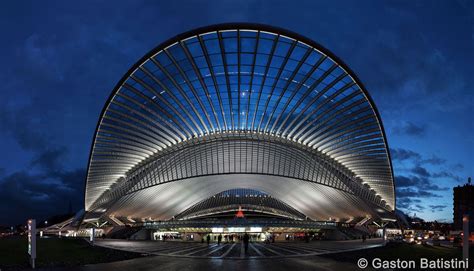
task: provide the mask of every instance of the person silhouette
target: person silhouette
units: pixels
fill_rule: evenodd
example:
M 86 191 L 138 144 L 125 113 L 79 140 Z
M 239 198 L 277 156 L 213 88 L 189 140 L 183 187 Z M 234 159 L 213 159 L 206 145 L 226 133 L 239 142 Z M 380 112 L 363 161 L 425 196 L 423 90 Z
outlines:
M 243 237 L 244 246 L 245 252 L 246 255 L 248 251 L 249 241 L 250 237 L 249 236 L 246 232 Z

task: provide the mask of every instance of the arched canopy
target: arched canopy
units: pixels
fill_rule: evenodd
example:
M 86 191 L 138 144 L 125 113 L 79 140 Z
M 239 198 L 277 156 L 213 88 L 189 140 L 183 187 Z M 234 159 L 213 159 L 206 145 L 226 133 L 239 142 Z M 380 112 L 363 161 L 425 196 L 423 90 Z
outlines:
M 329 51 L 316 43 L 295 33 L 269 26 L 250 24 L 224 24 L 197 29 L 174 37 L 152 50 L 134 65 L 118 83 L 106 104 L 100 118 L 91 151 L 86 183 L 85 206 L 87 211 L 126 216 L 140 205 L 140 216 L 166 219 L 219 192 L 210 188 L 208 194 L 203 188 L 210 183 L 223 189 L 261 187 L 273 196 L 282 195 L 286 204 L 307 202 L 298 210 L 315 219 L 320 219 L 326 216 L 338 217 L 342 212 L 346 216 L 366 214 L 377 214 L 376 210 L 393 211 L 395 203 L 392 167 L 385 135 L 380 117 L 372 100 L 364 87 L 350 69 Z M 162 206 L 169 193 L 161 189 L 166 186 L 180 187 L 180 191 L 170 188 L 166 190 L 184 194 L 200 191 L 201 198 L 191 197 L 173 206 L 170 201 L 162 215 L 156 209 L 162 207 L 146 203 L 151 194 Z M 300 195 L 286 196 L 280 191 L 297 189 L 291 186 L 298 184 L 315 188 L 314 194 L 304 192 Z M 332 196 L 323 200 L 316 200 L 315 195 L 324 196 L 328 190 Z M 317 211 L 310 209 L 333 208 L 333 212 Z M 228 177 L 233 174 L 246 180 Z M 232 179 L 231 183 L 222 184 L 228 179 Z M 248 179 L 258 183 L 250 185 Z

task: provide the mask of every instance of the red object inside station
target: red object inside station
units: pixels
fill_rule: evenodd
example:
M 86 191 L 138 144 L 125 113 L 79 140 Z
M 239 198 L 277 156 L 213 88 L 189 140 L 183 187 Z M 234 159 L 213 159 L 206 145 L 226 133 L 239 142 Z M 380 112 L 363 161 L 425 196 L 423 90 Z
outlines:
M 239 209 L 236 214 L 236 217 L 239 218 L 243 218 L 244 216 L 244 214 L 242 210 L 241 211 L 241 207 L 239 207 Z

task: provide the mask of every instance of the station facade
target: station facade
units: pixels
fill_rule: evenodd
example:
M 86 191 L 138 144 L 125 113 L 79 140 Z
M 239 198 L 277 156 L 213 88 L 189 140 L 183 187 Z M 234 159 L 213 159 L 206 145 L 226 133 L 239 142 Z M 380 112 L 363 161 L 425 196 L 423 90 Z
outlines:
M 99 118 L 91 149 L 85 188 L 85 208 L 84 223 L 114 227 L 141 226 L 155 239 L 171 234 L 187 237 L 186 232 L 201 233 L 232 233 L 249 232 L 259 234 L 279 232 L 316 232 L 334 227 L 388 221 L 394 218 L 395 199 L 394 180 L 389 150 L 381 118 L 371 97 L 353 71 L 331 52 L 312 40 L 284 29 L 259 24 L 222 24 L 200 28 L 178 35 L 159 45 L 144 56 L 120 79 L 107 101 Z

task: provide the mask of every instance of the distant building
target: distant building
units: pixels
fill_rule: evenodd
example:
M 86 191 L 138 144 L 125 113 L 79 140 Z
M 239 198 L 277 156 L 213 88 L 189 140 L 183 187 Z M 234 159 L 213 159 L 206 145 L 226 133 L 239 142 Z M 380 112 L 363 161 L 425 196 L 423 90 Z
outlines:
M 469 178 L 468 183 L 463 186 L 458 186 L 453 188 L 454 198 L 454 216 L 453 220 L 454 224 L 454 230 L 462 230 L 463 224 L 462 219 L 464 214 L 468 214 L 470 221 L 469 226 L 470 232 L 474 232 L 474 187 L 471 183 L 471 178 Z

